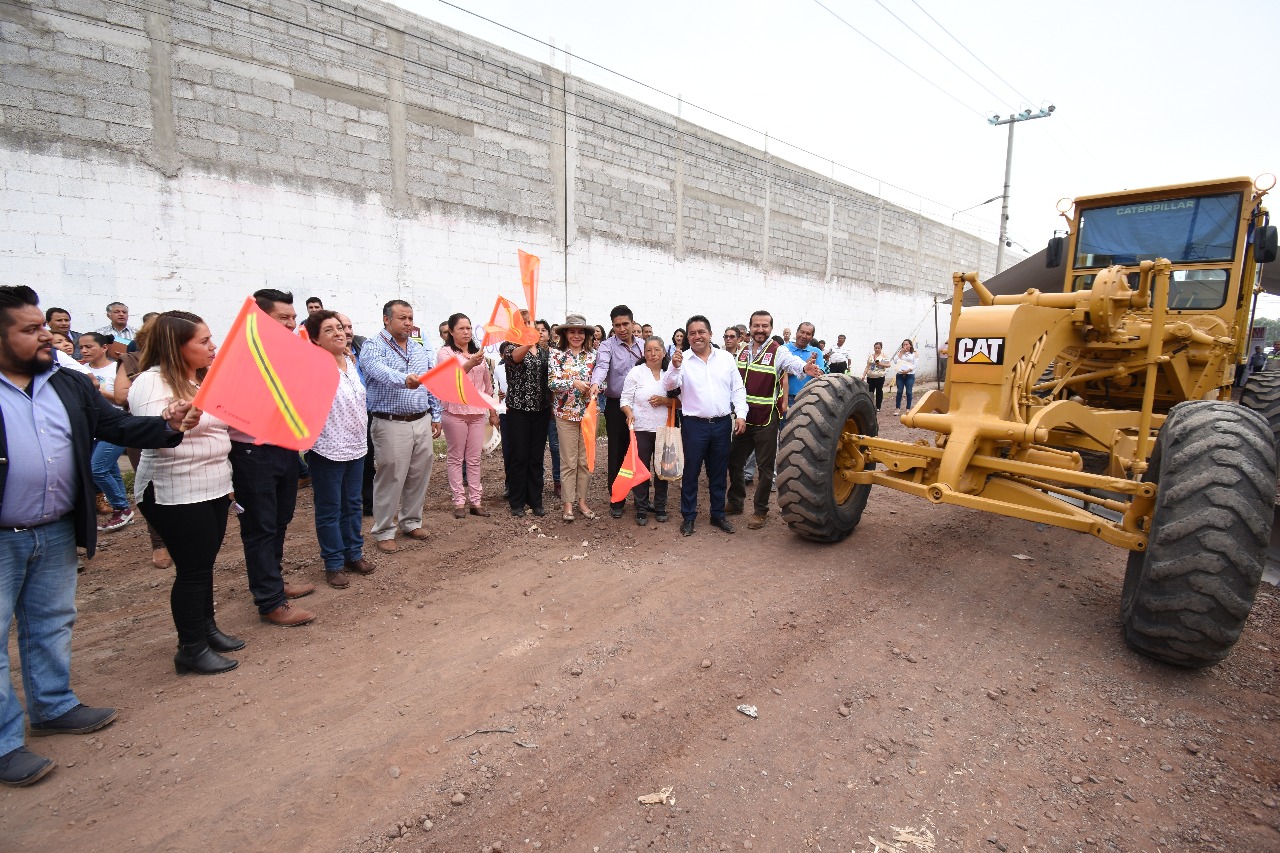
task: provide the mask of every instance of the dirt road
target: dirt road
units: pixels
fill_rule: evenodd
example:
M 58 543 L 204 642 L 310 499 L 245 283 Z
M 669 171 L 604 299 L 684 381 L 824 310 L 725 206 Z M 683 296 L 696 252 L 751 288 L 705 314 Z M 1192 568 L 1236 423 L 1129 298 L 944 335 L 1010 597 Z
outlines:
M 773 515 L 764 530 L 727 535 L 701 522 L 694 538 L 680 538 L 677 521 L 640 528 L 630 519 L 577 520 L 451 517 L 440 463 L 428 499 L 431 542 L 409 545 L 341 593 L 323 585 L 306 491 L 288 539 L 288 576 L 321 584 L 303 603 L 320 614 L 314 625 L 288 630 L 261 625 L 247 591 L 237 527 L 233 521 L 215 574 L 220 624 L 249 643 L 230 675 L 175 677 L 167 573 L 151 567 L 141 523 L 106 536 L 101 554 L 80 577 L 73 683 L 84 702 L 119 706 L 120 721 L 93 736 L 37 739 L 32 748 L 59 761 L 55 773 L 34 788 L 0 791 L 0 848 L 15 850 L 545 851 L 716 850 L 799 851 L 1280 851 L 1278 596 L 1265 584 L 1246 633 L 1229 661 L 1204 672 L 1181 672 L 1132 654 L 1121 643 L 1117 619 L 1124 554 L 1091 538 L 876 492 L 859 530 L 841 546 L 816 546 L 793 537 Z M 500 462 L 487 460 L 486 487 L 498 495 Z M 645 806 L 636 798 L 670 789 L 664 802 Z M 883 416 L 885 435 L 906 435 L 894 419 Z M 601 476 L 593 505 L 605 505 Z

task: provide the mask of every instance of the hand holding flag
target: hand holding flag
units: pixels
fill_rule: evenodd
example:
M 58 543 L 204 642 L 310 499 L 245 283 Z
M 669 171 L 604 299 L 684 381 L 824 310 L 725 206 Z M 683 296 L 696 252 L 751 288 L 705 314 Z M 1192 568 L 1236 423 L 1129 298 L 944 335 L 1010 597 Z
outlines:
M 611 493 L 611 501 L 616 504 L 625 501 L 627 495 L 634 487 L 643 483 L 651 478 L 651 473 L 640 459 L 634 430 L 630 430 L 630 444 L 626 455 L 613 483 Z
M 505 341 L 514 343 L 518 346 L 530 346 L 538 343 L 540 336 L 536 327 L 527 323 L 514 303 L 498 295 L 489 323 L 485 324 L 485 334 L 482 345 L 486 346 Z
M 590 472 L 594 471 L 595 463 L 598 426 L 598 403 L 597 398 L 594 394 L 584 413 L 581 423 L 581 428 L 587 467 Z
M 439 399 L 446 402 L 470 406 L 481 406 L 496 410 L 496 402 L 488 395 L 478 390 L 467 376 L 462 366 L 465 362 L 461 356 L 450 355 L 444 358 L 431 370 L 419 377 L 420 383 Z
M 328 418 L 339 380 L 331 354 L 294 335 L 258 307 L 251 296 L 245 302 L 193 402 L 191 413 L 201 410 L 254 437 L 257 443 L 267 443 L 293 450 L 305 451 L 313 445 Z

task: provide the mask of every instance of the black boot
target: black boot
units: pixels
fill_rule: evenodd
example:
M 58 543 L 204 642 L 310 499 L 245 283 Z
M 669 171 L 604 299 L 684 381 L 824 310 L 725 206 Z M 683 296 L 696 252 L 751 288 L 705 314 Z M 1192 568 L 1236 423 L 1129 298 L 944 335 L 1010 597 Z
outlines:
M 245 641 L 220 631 L 214 619 L 208 619 L 206 623 L 206 638 L 211 649 L 216 652 L 227 652 L 240 650 L 246 646 Z
M 230 671 L 238 666 L 238 661 L 227 658 L 213 651 L 207 642 L 186 645 L 180 644 L 174 658 L 175 669 L 178 674 L 194 673 L 208 675 Z

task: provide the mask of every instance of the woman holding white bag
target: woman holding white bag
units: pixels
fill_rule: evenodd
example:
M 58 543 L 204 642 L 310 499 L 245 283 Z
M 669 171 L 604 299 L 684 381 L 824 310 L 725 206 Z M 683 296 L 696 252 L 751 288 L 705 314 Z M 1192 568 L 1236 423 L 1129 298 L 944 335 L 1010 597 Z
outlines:
M 644 361 L 633 368 L 626 377 L 620 400 L 621 408 L 629 428 L 634 431 L 638 456 L 651 473 L 653 484 L 653 503 L 649 502 L 650 483 L 649 479 L 632 490 L 635 500 L 637 525 L 647 526 L 649 511 L 653 512 L 658 522 L 666 522 L 668 518 L 667 509 L 668 481 L 659 477 L 654 458 L 655 444 L 658 430 L 667 426 L 671 402 L 662 386 L 661 377 L 667 363 L 665 342 L 655 335 L 644 342 Z

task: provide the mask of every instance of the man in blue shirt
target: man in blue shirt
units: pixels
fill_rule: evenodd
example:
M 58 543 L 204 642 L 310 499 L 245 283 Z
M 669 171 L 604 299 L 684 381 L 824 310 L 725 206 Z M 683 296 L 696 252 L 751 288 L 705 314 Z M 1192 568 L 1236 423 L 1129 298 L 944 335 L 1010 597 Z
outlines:
M 810 343 L 815 335 L 815 325 L 806 321 L 796 327 L 794 341 L 789 341 L 784 345 L 792 354 L 806 363 L 814 362 L 822 372 L 826 372 L 826 363 L 821 351 Z M 810 376 L 805 373 L 797 377 L 793 375 L 788 377 L 788 409 L 794 401 L 795 397 L 810 380 Z
M 409 538 L 421 541 L 429 536 L 423 525 L 423 505 L 434 459 L 433 440 L 441 435 L 442 404 L 418 380 L 435 365 L 435 352 L 410 337 L 414 326 L 413 307 L 401 300 L 391 300 L 383 306 L 384 330 L 361 347 L 359 362 L 366 385 L 367 402 L 376 461 L 373 489 L 373 525 L 371 532 L 380 551 L 391 554 L 399 549 L 395 539 L 397 527 Z
M 53 769 L 53 762 L 25 749 L 23 711 L 11 681 L 7 637 L 16 616 L 27 711 L 32 735 L 81 734 L 100 729 L 116 719 L 116 709 L 82 706 L 70 686 L 71 637 L 76 615 L 76 547 L 80 544 L 91 558 L 95 551 L 97 527 L 90 462 L 93 439 L 140 448 L 174 447 L 182 440 L 181 430 L 198 422 L 188 402 L 170 404 L 165 417 L 136 418 L 109 404 L 84 375 L 60 368 L 53 358 L 52 337 L 31 287 L 0 287 L 0 636 L 6 639 L 0 646 L 0 784 L 18 787 L 35 783 Z

